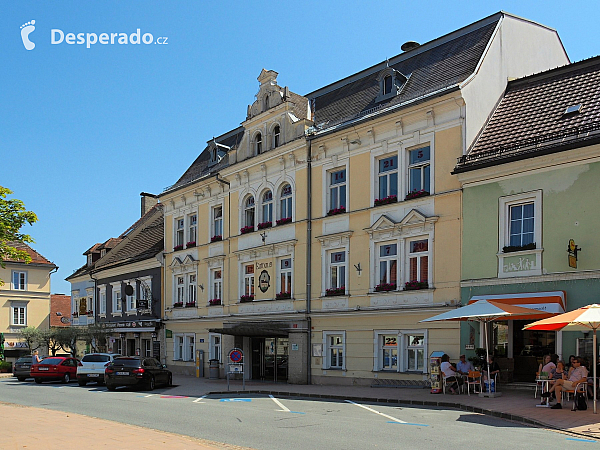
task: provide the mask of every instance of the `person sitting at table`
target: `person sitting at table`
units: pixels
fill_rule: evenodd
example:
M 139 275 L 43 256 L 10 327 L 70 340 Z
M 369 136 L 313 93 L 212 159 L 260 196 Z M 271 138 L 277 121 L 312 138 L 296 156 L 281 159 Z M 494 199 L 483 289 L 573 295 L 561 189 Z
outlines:
M 495 379 L 496 375 L 500 373 L 500 368 L 497 362 L 494 361 L 494 359 L 493 355 L 489 355 L 489 374 L 492 379 Z M 484 381 L 487 380 L 488 372 L 488 362 L 484 361 L 482 368 L 482 372 L 484 380 Z
M 456 391 L 460 385 L 464 384 L 461 376 L 457 376 L 457 370 L 449 361 L 449 356 L 446 354 L 444 354 L 441 359 L 442 362 L 440 367 L 446 381 L 446 385 L 450 385 L 450 390 L 452 394 L 456 394 Z
M 542 376 L 542 372 L 544 372 L 549 376 L 550 376 L 551 372 L 556 369 L 556 366 L 554 362 L 552 362 L 550 353 L 548 354 L 543 357 L 543 361 L 539 366 L 538 372 L 539 372 L 540 377 Z
M 569 360 L 566 367 L 568 371 L 568 374 L 569 376 L 574 368 L 573 362 L 576 357 L 574 355 L 570 355 Z
M 556 362 L 556 367 L 550 371 L 548 385 L 550 386 L 556 383 L 556 380 L 567 379 L 567 370 L 564 361 L 561 360 Z M 541 404 L 548 404 L 548 398 L 543 398 Z M 557 397 L 553 391 L 552 395 L 553 399 Z
M 588 371 L 582 364 L 582 358 L 576 356 L 573 361 L 573 369 L 568 376 L 568 379 L 559 379 L 550 387 L 549 391 L 541 394 L 542 397 L 550 397 L 554 391 L 556 393 L 558 401 L 551 409 L 562 409 L 561 400 L 562 402 L 562 390 L 566 389 L 570 390 L 574 389 L 579 382 L 587 382 Z
M 457 372 L 458 372 L 463 375 L 468 375 L 469 371 L 474 371 L 474 369 L 473 365 L 470 361 L 466 361 L 466 357 L 463 353 L 463 355 L 460 355 L 460 359 L 456 366 L 457 368 Z

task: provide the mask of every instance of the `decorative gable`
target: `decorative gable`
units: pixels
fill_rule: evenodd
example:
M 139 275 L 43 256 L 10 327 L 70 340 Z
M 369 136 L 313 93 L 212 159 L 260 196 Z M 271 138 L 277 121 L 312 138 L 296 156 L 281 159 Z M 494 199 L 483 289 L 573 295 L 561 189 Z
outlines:
M 277 85 L 277 79 L 278 73 L 271 70 L 263 69 L 257 79 L 260 83 L 259 91 L 256 95 L 256 99 L 254 103 L 248 106 L 247 116 L 246 121 L 284 102 L 289 96 L 289 90 L 287 87 L 283 88 Z
M 408 234 L 428 232 L 433 230 L 434 224 L 438 220 L 439 216 L 433 216 L 427 217 L 416 209 L 413 209 L 397 224 L 397 228 L 401 234 Z

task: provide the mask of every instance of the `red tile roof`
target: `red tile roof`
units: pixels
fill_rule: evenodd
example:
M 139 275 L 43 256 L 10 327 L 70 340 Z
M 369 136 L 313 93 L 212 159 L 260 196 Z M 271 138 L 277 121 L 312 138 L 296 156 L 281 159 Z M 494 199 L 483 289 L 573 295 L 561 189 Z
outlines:
M 8 245 L 13 247 L 19 250 L 23 250 L 27 252 L 31 258 L 31 264 L 44 264 L 56 267 L 54 263 L 50 261 L 35 250 L 30 247 L 26 244 L 19 242 L 9 242 Z M 8 262 L 23 262 L 25 261 L 9 258 L 7 258 L 3 261 Z

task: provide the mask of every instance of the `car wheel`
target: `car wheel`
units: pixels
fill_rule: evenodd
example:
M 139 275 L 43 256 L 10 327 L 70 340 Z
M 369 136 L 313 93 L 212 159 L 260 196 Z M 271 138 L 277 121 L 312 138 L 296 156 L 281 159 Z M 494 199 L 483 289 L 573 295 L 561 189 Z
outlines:
M 173 385 L 172 380 L 172 375 L 170 374 L 168 375 L 167 386 L 171 387 Z
M 86 386 L 87 382 L 88 381 L 82 380 L 78 380 L 79 387 L 80 386 Z
M 116 390 L 116 386 L 108 384 L 106 384 L 106 388 L 110 391 L 114 391 Z
M 23 377 L 17 377 L 17 380 L 21 382 L 25 381 L 27 379 Z
M 70 379 L 70 375 L 67 373 L 65 373 L 62 379 L 62 382 L 65 383 L 69 383 Z
M 148 390 L 153 391 L 155 387 L 155 381 L 154 377 L 150 377 L 149 381 L 148 382 Z
M 38 384 L 41 384 L 42 382 L 43 381 L 39 378 L 35 378 L 35 382 Z

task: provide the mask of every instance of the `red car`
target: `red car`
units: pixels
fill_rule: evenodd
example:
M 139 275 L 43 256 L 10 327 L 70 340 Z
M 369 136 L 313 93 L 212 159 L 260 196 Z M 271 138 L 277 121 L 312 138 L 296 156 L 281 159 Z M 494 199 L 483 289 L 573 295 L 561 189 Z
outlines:
M 39 384 L 46 380 L 60 380 L 64 383 L 67 383 L 72 380 L 76 380 L 76 374 L 78 363 L 77 359 L 70 357 L 50 357 L 46 358 L 38 364 L 32 364 L 30 371 L 30 376 L 34 378 L 35 382 Z

